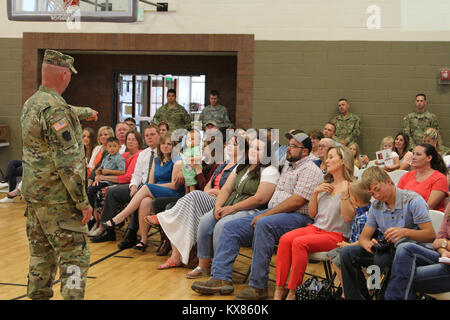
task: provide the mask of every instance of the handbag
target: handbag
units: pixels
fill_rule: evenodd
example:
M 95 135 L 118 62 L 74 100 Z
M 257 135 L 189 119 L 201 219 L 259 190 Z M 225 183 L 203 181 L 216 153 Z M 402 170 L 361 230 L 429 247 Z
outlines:
M 335 300 L 336 294 L 333 288 L 333 282 L 336 274 L 335 273 L 331 279 L 325 279 L 319 280 L 319 277 L 314 276 L 308 279 L 301 285 L 297 287 L 296 292 L 296 300 Z

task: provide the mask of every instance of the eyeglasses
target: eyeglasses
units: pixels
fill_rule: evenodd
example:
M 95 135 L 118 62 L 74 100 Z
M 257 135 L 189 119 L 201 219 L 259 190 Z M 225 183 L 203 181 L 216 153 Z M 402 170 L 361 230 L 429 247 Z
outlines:
M 328 146 L 326 145 L 320 144 L 319 143 L 318 148 L 325 148 Z
M 287 147 L 295 149 L 302 149 L 306 147 L 304 147 L 298 146 L 294 144 L 288 144 Z

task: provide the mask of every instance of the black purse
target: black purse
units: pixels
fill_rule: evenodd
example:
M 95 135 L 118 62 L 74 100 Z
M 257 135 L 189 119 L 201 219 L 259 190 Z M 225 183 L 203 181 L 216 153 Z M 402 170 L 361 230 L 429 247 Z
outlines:
M 325 279 L 319 280 L 319 278 L 315 276 L 308 279 L 301 285 L 297 287 L 296 292 L 296 300 L 335 300 L 340 293 L 334 291 L 333 282 L 336 275 L 337 274 L 333 274 L 332 279 Z

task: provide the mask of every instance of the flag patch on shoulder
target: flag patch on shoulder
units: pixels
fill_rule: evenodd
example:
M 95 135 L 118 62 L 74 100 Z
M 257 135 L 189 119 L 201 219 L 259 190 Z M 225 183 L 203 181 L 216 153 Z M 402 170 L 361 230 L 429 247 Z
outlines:
M 64 128 L 68 125 L 66 120 L 64 119 L 52 125 L 55 130 L 58 131 L 59 131 Z

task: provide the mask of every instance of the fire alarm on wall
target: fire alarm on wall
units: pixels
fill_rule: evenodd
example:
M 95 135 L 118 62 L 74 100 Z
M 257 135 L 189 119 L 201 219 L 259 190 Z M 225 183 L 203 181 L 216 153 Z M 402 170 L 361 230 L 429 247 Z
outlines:
M 442 84 L 450 84 L 450 69 L 442 69 L 440 70 L 439 83 Z

